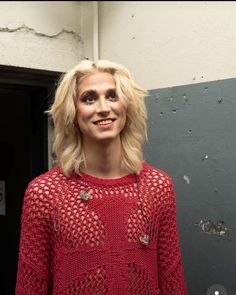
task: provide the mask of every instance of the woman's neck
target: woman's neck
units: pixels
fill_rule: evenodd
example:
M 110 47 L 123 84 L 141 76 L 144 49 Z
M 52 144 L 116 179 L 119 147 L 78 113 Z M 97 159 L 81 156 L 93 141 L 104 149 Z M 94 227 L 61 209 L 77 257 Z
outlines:
M 123 169 L 121 164 L 122 160 L 120 138 L 117 138 L 117 140 L 107 143 L 95 144 L 84 142 L 84 151 L 86 160 L 86 164 L 82 167 L 81 171 L 88 174 L 98 177 L 103 178 L 118 178 L 128 174 L 128 172 Z

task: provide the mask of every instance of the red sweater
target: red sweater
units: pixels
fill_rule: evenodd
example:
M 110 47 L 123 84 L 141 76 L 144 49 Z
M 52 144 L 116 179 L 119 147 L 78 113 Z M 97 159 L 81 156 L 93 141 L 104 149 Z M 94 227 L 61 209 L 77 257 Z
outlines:
M 58 167 L 34 179 L 27 188 L 24 200 L 21 225 L 21 235 L 17 279 L 16 295 L 44 295 L 48 294 L 59 295 L 69 294 L 92 295 L 172 295 L 186 295 L 187 292 L 181 258 L 176 217 L 175 195 L 171 178 L 164 172 L 144 163 L 142 171 L 136 179 L 135 173 L 116 179 L 103 179 L 88 175 L 83 173 L 79 176 L 74 173 L 70 178 L 66 178 Z M 139 238 L 147 235 L 146 243 Z M 90 195 L 79 195 L 84 191 Z

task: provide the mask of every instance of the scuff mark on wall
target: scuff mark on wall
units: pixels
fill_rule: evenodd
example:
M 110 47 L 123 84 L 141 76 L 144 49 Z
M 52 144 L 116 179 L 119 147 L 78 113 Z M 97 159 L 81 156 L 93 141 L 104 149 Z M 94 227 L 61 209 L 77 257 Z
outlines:
M 218 100 L 217 98 L 218 103 L 222 103 L 223 99 L 222 97 L 218 97 Z
M 225 224 L 224 221 L 218 221 L 214 223 L 213 221 L 209 220 L 200 220 L 200 222 L 195 225 L 197 225 L 201 228 L 204 233 L 212 234 L 217 235 L 224 236 L 228 235 L 229 231 L 229 230 Z
M 208 155 L 206 154 L 202 157 L 202 161 L 204 161 L 208 159 Z
M 188 176 L 186 175 L 184 175 L 183 178 L 187 183 L 188 185 L 190 182 L 190 180 Z
M 184 95 L 182 96 L 185 102 L 187 102 L 189 99 L 186 94 L 182 94 Z
M 22 24 L 22 25 L 18 27 L 13 29 L 6 27 L 0 27 L 0 32 L 10 33 L 19 32 L 30 32 L 36 35 L 41 37 L 52 38 L 56 38 L 63 34 L 68 34 L 72 36 L 80 42 L 83 43 L 83 41 L 80 35 L 77 33 L 73 31 L 69 31 L 65 29 L 63 29 L 59 32 L 56 34 L 50 35 L 43 33 L 38 32 L 34 29 L 25 25 L 26 24 Z

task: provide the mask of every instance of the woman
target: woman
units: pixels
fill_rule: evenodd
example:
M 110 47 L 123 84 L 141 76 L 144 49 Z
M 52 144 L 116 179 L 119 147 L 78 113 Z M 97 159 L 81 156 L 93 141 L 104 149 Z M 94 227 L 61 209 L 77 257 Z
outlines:
M 145 91 L 138 86 L 127 69 L 115 63 L 102 60 L 95 63 L 86 59 L 63 76 L 57 89 L 54 102 L 49 112 L 53 119 L 55 130 L 54 147 L 59 166 L 34 179 L 27 188 L 23 204 L 20 250 L 18 268 L 16 294 L 61 294 L 101 295 L 105 294 L 120 295 L 128 294 L 137 295 L 171 294 L 180 295 L 187 294 L 181 258 L 176 220 L 175 195 L 171 178 L 164 172 L 143 162 L 142 145 L 146 135 L 146 111 L 144 101 Z

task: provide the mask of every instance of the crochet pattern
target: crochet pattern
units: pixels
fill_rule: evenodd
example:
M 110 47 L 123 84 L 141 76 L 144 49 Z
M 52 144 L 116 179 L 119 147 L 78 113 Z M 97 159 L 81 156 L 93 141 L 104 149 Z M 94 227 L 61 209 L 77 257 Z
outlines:
M 21 227 L 21 235 L 16 290 L 16 295 L 44 295 L 48 294 L 59 295 L 69 294 L 74 295 L 171 295 L 186 295 L 187 292 L 182 263 L 176 219 L 175 193 L 171 179 L 165 172 L 144 163 L 143 168 L 136 182 L 136 175 L 132 174 L 116 179 L 102 179 L 82 173 L 78 175 L 73 173 L 69 179 L 65 177 L 59 167 L 54 168 L 46 173 L 36 178 L 28 185 L 25 195 L 22 212 Z M 147 245 L 141 242 L 139 237 L 144 234 L 148 234 Z M 81 198 L 81 192 L 89 192 L 89 198 Z

